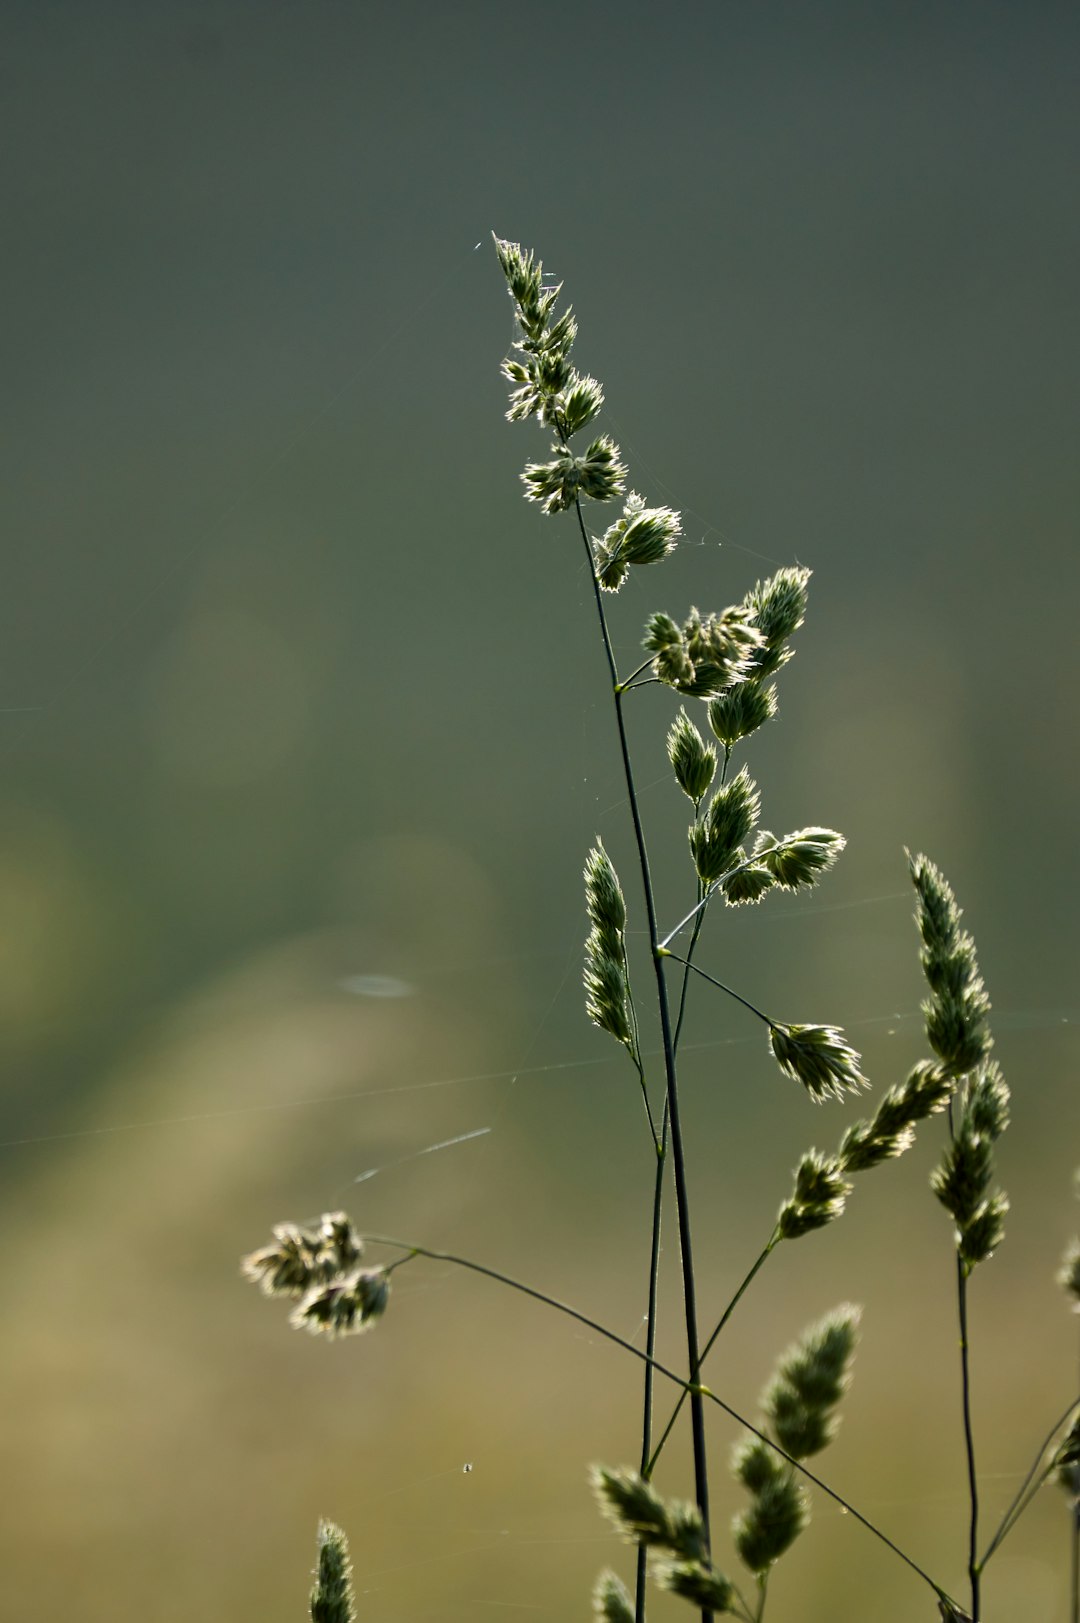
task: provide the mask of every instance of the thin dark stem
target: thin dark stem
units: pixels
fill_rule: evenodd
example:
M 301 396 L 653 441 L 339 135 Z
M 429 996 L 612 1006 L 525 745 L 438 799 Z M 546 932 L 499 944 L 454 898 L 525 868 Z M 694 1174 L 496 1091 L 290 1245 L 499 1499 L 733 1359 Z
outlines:
M 608 1327 L 560 1300 L 513 1277 L 464 1257 L 385 1235 L 366 1233 L 359 1237 L 367 1244 L 387 1246 L 407 1252 L 412 1258 L 421 1257 L 450 1264 L 493 1280 L 569 1317 L 626 1351 L 641 1362 L 647 1364 L 682 1390 L 690 1385 L 685 1379 Z
M 702 1365 L 722 1331 L 726 1326 L 739 1302 L 778 1241 L 778 1231 L 774 1229 L 773 1235 L 754 1263 L 725 1309 L 702 1350 L 701 1357 Z M 686 1396 L 684 1391 L 680 1396 L 648 1463 L 648 1468 L 642 1474 L 650 1476 L 673 1429 Z
M 504 1273 L 457 1255 L 393 1237 L 366 1233 L 358 1237 L 368 1244 L 388 1246 L 408 1252 L 412 1257 L 423 1257 L 461 1267 L 508 1287 L 562 1313 L 616 1345 L 684 1391 L 691 1391 L 715 1405 L 739 1425 L 756 1437 L 853 1517 L 920 1577 L 942 1599 L 951 1600 L 947 1591 L 880 1530 L 839 1494 L 710 1389 L 699 1384 L 693 1389 L 691 1383 L 614 1331 L 565 1303 Z
M 623 699 L 591 546 L 579 502 L 574 502 L 594 590 L 594 598 L 613 690 L 619 741 L 645 899 L 662 1034 L 667 1099 L 669 1107 L 672 1158 L 678 1219 L 689 1376 L 692 1387 L 697 1383 L 700 1364 L 698 1341 L 695 1279 L 684 1145 L 680 1118 L 677 1079 L 667 984 L 662 954 L 658 951 L 658 928 L 647 847 L 639 807 L 623 711 Z M 705 1547 L 709 1547 L 709 1499 L 704 1407 L 700 1392 L 694 1391 L 691 1397 L 691 1421 L 696 1501 L 701 1515 Z M 711 1623 L 712 1612 L 707 1608 L 701 1608 L 702 1623 Z
M 1080 1483 L 1075 1483 L 1076 1496 L 1072 1508 L 1072 1557 L 1069 1574 L 1069 1616 L 1073 1623 L 1080 1623 Z
M 692 970 L 701 977 L 736 1000 L 770 1027 L 774 1027 L 776 1023 L 770 1017 L 728 986 L 706 972 L 689 960 L 669 951 L 665 948 L 660 948 L 661 955 L 666 956 Z
M 663 1142 L 657 1148 L 651 1230 L 646 1350 L 650 1362 L 645 1365 L 643 1399 L 641 1475 L 648 1478 L 651 1447 L 654 1399 L 654 1367 L 651 1361 L 654 1357 L 657 1328 L 657 1310 L 664 1174 L 666 1162 L 666 1142 L 667 1114 L 665 1105 Z M 639 1544 L 637 1552 L 635 1594 L 635 1623 L 645 1623 L 645 1591 L 647 1571 L 647 1552 L 645 1544 Z
M 980 1623 L 980 1580 L 981 1574 L 977 1551 L 979 1503 L 974 1440 L 971 1411 L 971 1393 L 967 1301 L 968 1272 L 963 1260 L 957 1252 L 957 1279 L 961 1364 L 963 1421 L 969 1492 L 970 1513 L 968 1548 L 968 1570 L 970 1583 L 972 1623 Z
M 1080 1623 L 1080 1463 L 1071 1468 L 1071 1484 L 1073 1495 L 1071 1510 L 1071 1527 L 1072 1535 L 1070 1583 L 1071 1623 Z

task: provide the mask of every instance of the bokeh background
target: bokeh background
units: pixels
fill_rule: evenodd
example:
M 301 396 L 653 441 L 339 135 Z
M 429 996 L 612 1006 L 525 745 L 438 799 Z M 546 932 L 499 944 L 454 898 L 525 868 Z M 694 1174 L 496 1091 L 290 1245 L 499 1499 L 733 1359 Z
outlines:
M 498 365 L 513 332 L 489 231 L 532 244 L 566 284 L 582 325 L 575 358 L 603 381 L 635 489 L 683 510 L 686 543 L 664 570 L 640 571 L 614 607 L 616 643 L 629 662 L 651 609 L 719 608 L 783 562 L 814 567 L 812 605 L 774 722 L 748 752 L 770 827 L 830 823 L 850 837 L 844 861 L 815 895 L 713 919 L 704 963 L 780 1017 L 842 1023 L 882 1089 L 925 1052 L 903 845 L 928 850 L 952 878 L 978 942 L 1015 1114 L 999 1163 L 1014 1205 L 1005 1246 L 974 1283 L 976 1406 L 989 1528 L 1076 1384 L 1076 1330 L 1052 1274 L 1077 1218 L 1076 718 L 1079 14 L 1066 4 L 432 3 L 4 3 L 0 62 L 5 210 L 0 749 L 0 1006 L 3 1024 L 2 1613 L 19 1618 L 287 1623 L 304 1616 L 317 1517 L 332 1515 L 351 1536 L 364 1621 L 584 1616 L 597 1568 L 626 1561 L 589 1502 L 585 1463 L 635 1459 L 639 1376 L 630 1360 L 524 1300 L 442 1266 L 412 1264 L 377 1335 L 329 1347 L 298 1334 L 236 1272 L 273 1223 L 345 1204 L 362 1226 L 465 1252 L 641 1334 L 651 1165 L 633 1074 L 581 1012 L 581 860 L 599 830 L 634 892 L 628 828 L 589 594 L 572 528 L 522 504 L 517 472 L 546 446 L 534 425 L 508 426 Z M 957 1593 L 963 1586 L 965 1514 L 949 1228 L 925 1187 L 940 1136 L 933 1126 L 909 1157 L 864 1179 L 842 1224 L 781 1251 L 742 1308 L 709 1378 L 749 1413 L 773 1359 L 805 1322 L 845 1298 L 866 1304 L 857 1376 L 825 1474 Z M 858 1106 L 816 1108 L 772 1067 L 756 1023 L 703 991 L 692 1004 L 684 1078 L 703 1303 L 722 1305 L 763 1239 L 802 1149 L 832 1146 Z M 778 1571 L 769 1610 L 790 1623 L 929 1617 L 930 1592 L 819 1497 L 813 1529 Z M 991 1568 L 986 1623 L 1065 1623 L 1068 1530 L 1061 1496 L 1049 1490 Z M 665 917 L 689 905 L 684 814 L 663 758 L 670 700 L 651 688 L 635 704 L 634 734 Z M 724 1475 L 732 1428 L 713 1422 L 719 1559 L 739 1497 Z M 679 1359 L 678 1291 L 669 1221 L 663 1352 Z M 660 1482 L 688 1493 L 686 1454 L 674 1450 Z

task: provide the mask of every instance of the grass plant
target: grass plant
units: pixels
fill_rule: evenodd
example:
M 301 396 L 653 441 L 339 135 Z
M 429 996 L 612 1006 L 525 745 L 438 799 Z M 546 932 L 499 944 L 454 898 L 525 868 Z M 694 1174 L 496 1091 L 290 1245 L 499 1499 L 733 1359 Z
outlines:
M 1003 1239 L 1008 1200 L 997 1184 L 996 1147 L 1009 1122 L 1009 1090 L 991 1051 L 990 1003 L 954 892 L 929 857 L 907 854 L 926 997 L 923 1007 L 929 1055 L 881 1095 L 873 1112 L 834 1130 L 835 1149 L 808 1148 L 798 1161 L 771 1230 L 750 1247 L 742 1284 L 722 1308 L 700 1303 L 678 1065 L 690 995 L 733 998 L 760 1025 L 777 1069 L 814 1103 L 836 1108 L 867 1089 L 859 1055 L 833 1023 L 795 1023 L 760 1008 L 701 964 L 711 913 L 767 904 L 770 895 L 810 890 L 824 878 L 845 848 L 842 834 L 813 823 L 778 836 L 763 827 L 760 789 L 736 755 L 779 711 L 778 682 L 807 609 L 810 570 L 792 565 L 749 587 L 739 602 L 717 610 L 652 613 L 643 630 L 641 663 L 625 674 L 617 664 L 608 609 L 633 570 L 661 564 L 679 543 L 681 516 L 628 488 L 629 472 L 613 439 L 594 430 L 604 390 L 570 360 L 578 323 L 538 259 L 515 243 L 495 239 L 498 262 L 512 298 L 519 337 L 502 370 L 511 387 L 509 420 L 537 419 L 550 436 L 549 459 L 526 464 L 524 496 L 549 516 L 563 515 L 587 566 L 636 852 L 633 895 L 647 927 L 644 953 L 631 951 L 627 892 L 600 837 L 584 859 L 585 1012 L 595 1026 L 624 1050 L 640 1096 L 654 1169 L 642 1196 L 653 1212 L 644 1290 L 648 1305 L 643 1349 L 590 1315 L 481 1263 L 406 1240 L 360 1232 L 346 1213 L 327 1213 L 317 1227 L 279 1223 L 269 1244 L 244 1258 L 244 1273 L 268 1294 L 291 1301 L 290 1323 L 322 1338 L 353 1335 L 373 1327 L 387 1312 L 394 1271 L 427 1258 L 468 1269 L 583 1323 L 640 1363 L 640 1433 L 626 1445 L 636 1464 L 594 1464 L 590 1474 L 600 1510 L 634 1552 L 625 1572 L 602 1571 L 592 1596 L 595 1615 L 609 1623 L 644 1623 L 650 1582 L 696 1608 L 703 1623 L 722 1615 L 753 1623 L 799 1616 L 776 1576 L 782 1558 L 810 1524 L 812 1488 L 838 1503 L 928 1590 L 925 1614 L 954 1623 L 983 1623 L 989 1564 L 1044 1484 L 1055 1480 L 1067 1497 L 1071 1621 L 1080 1623 L 1080 1397 L 1066 1393 L 1013 1502 L 994 1530 L 983 1527 L 972 1395 L 971 1293 L 976 1272 Z M 902 1155 L 930 1117 L 943 1142 L 931 1189 L 952 1221 L 959 1348 L 957 1388 L 969 1491 L 964 1543 L 968 1589 L 958 1598 L 816 1472 L 817 1459 L 834 1436 L 855 1359 L 860 1310 L 848 1302 L 831 1308 L 779 1355 L 762 1391 L 759 1417 L 740 1415 L 703 1379 L 705 1362 L 775 1250 L 841 1218 L 861 1176 Z M 674 785 L 689 804 L 686 902 L 668 912 L 656 893 L 627 720 L 636 693 L 650 684 L 666 689 L 672 702 L 666 748 Z M 668 1182 L 674 1190 L 686 1357 L 678 1371 L 656 1358 L 662 1213 Z M 714 1535 L 705 1415 L 715 1405 L 738 1422 L 743 1435 L 728 1465 L 746 1498 L 725 1542 Z M 350 1623 L 355 1615 L 344 1534 L 323 1522 L 311 1616 L 315 1623 Z M 693 1475 L 685 1498 L 656 1485 L 666 1445 L 683 1422 L 689 1426 Z M 1080 1241 L 1071 1242 L 1059 1282 L 1080 1311 Z M 617 515 L 600 527 L 591 515 L 614 502 Z M 839 1575 L 836 1616 L 846 1615 Z M 365 1263 L 369 1246 L 386 1260 Z

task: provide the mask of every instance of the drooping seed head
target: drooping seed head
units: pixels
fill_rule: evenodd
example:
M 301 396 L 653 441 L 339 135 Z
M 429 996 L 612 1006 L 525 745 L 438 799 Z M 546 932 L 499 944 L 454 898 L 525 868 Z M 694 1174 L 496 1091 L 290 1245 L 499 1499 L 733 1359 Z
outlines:
M 868 1085 L 859 1068 L 860 1055 L 846 1041 L 841 1031 L 834 1027 L 818 1025 L 778 1024 L 770 1026 L 769 1037 L 772 1053 L 782 1071 L 794 1080 L 800 1082 L 815 1103 L 831 1097 L 839 1099 L 849 1092 L 856 1092 Z
M 834 865 L 846 844 L 844 836 L 833 830 L 821 827 L 809 827 L 788 834 L 755 852 L 755 856 L 768 870 L 781 887 L 792 890 L 813 886 L 821 875 Z

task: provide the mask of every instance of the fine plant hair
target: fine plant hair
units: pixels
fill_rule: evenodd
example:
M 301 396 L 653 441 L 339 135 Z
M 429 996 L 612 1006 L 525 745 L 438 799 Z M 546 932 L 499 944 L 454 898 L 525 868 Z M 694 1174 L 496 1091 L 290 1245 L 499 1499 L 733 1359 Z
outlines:
M 1071 1623 L 1080 1623 L 1080 1396 L 1066 1393 L 1009 1508 L 989 1534 L 981 1521 L 969 1309 L 975 1273 L 1004 1239 L 1008 1201 L 997 1182 L 996 1149 L 1009 1121 L 1009 1089 L 993 1055 L 989 999 L 955 895 L 938 867 L 922 854 L 906 858 L 914 891 L 928 1055 L 879 1095 L 873 1112 L 827 1132 L 833 1149 L 806 1148 L 782 1190 L 772 1229 L 748 1249 L 740 1285 L 726 1305 L 699 1303 L 678 1063 L 690 995 L 730 997 L 760 1027 L 780 1078 L 798 1085 L 808 1103 L 842 1107 L 868 1087 L 858 1054 L 835 1024 L 795 1022 L 759 1007 L 703 964 L 710 914 L 765 904 L 776 894 L 808 891 L 824 879 L 845 848 L 840 832 L 811 823 L 778 836 L 762 826 L 762 795 L 740 753 L 779 712 L 780 681 L 808 607 L 810 569 L 792 565 L 754 583 L 728 607 L 653 611 L 642 630 L 640 663 L 620 670 L 608 616 L 631 571 L 662 563 L 680 543 L 681 515 L 632 489 L 621 451 L 595 424 L 605 400 L 601 384 L 571 362 L 577 319 L 535 255 L 496 237 L 495 250 L 514 308 L 518 337 L 501 370 L 511 387 L 509 420 L 536 419 L 549 436 L 549 460 L 528 462 L 522 475 L 525 498 L 562 523 L 570 558 L 584 556 L 625 785 L 636 862 L 630 897 L 599 835 L 584 859 L 584 1009 L 591 1023 L 624 1051 L 652 1151 L 650 1179 L 641 1196 L 653 1215 L 641 1287 L 648 1306 L 643 1349 L 587 1313 L 476 1260 L 358 1229 L 345 1212 L 326 1213 L 318 1224 L 279 1223 L 269 1243 L 244 1258 L 243 1273 L 266 1294 L 291 1302 L 290 1324 L 326 1339 L 365 1333 L 387 1313 L 395 1269 L 428 1258 L 469 1270 L 586 1325 L 639 1364 L 642 1380 L 639 1429 L 626 1446 L 634 1464 L 594 1464 L 588 1474 L 601 1512 L 632 1552 L 624 1572 L 601 1571 L 593 1592 L 594 1614 L 608 1623 L 645 1623 L 649 1583 L 685 1601 L 705 1623 L 720 1615 L 761 1623 L 772 1594 L 777 1618 L 794 1615 L 775 1571 L 810 1523 L 813 1494 L 824 1494 L 890 1551 L 930 1591 L 925 1612 L 951 1623 L 982 1623 L 987 1566 L 1045 1483 L 1055 1482 L 1067 1499 Z M 834 1438 L 854 1364 L 861 1309 L 842 1302 L 798 1334 L 765 1379 L 756 1418 L 738 1412 L 702 1379 L 705 1362 L 774 1251 L 840 1219 L 864 1174 L 904 1154 L 925 1122 L 942 1145 L 930 1187 L 952 1223 L 959 1346 L 957 1387 L 968 1489 L 963 1543 L 968 1589 L 961 1600 L 819 1474 L 817 1458 Z M 685 896 L 673 908 L 657 895 L 628 722 L 636 693 L 650 685 L 666 690 L 671 704 L 666 749 L 674 793 L 689 802 Z M 657 1358 L 662 1206 L 669 1184 L 674 1194 L 685 1350 L 680 1370 Z M 355 1613 L 344 1533 L 324 1521 L 310 1609 L 313 1623 L 353 1623 Z M 726 1541 L 714 1536 L 705 1416 L 712 1405 L 737 1422 L 742 1436 L 727 1464 L 742 1500 Z M 657 1481 L 667 1442 L 682 1424 L 688 1427 L 693 1469 L 679 1496 Z M 1080 1312 L 1080 1239 L 1071 1241 L 1057 1278 Z M 634 953 L 629 919 L 645 922 L 646 950 Z M 836 1616 L 845 1614 L 839 1573 Z

